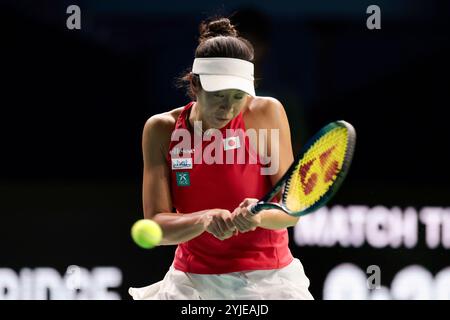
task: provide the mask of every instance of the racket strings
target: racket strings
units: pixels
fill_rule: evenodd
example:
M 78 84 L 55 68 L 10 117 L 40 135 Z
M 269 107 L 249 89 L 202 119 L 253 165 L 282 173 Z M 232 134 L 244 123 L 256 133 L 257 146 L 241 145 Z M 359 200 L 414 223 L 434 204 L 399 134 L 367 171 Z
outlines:
M 348 144 L 348 132 L 346 127 L 338 127 L 331 130 L 322 136 L 310 146 L 303 158 L 299 161 L 286 184 L 283 193 L 283 202 L 288 209 L 292 211 L 301 211 L 313 205 L 321 199 L 327 192 L 342 168 L 344 161 Z

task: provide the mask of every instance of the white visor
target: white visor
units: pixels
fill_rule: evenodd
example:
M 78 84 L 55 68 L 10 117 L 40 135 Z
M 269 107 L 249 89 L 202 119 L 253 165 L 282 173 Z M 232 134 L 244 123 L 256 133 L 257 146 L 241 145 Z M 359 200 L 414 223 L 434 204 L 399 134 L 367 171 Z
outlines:
M 193 63 L 192 72 L 195 74 L 199 74 L 201 84 L 204 90 L 208 92 L 232 89 L 237 89 L 243 91 L 252 96 L 255 96 L 254 81 L 254 66 L 251 62 L 244 60 L 232 58 L 196 58 Z

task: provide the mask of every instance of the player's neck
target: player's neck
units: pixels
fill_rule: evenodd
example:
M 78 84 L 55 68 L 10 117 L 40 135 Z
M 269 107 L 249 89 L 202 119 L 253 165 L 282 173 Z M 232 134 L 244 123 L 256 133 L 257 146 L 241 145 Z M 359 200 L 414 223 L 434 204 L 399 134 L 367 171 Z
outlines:
M 203 119 L 200 109 L 199 104 L 196 100 L 192 106 L 189 113 L 188 112 L 188 117 L 189 127 L 193 129 L 194 127 L 195 122 L 200 121 L 201 121 L 202 134 L 207 130 L 211 128 L 213 128 Z

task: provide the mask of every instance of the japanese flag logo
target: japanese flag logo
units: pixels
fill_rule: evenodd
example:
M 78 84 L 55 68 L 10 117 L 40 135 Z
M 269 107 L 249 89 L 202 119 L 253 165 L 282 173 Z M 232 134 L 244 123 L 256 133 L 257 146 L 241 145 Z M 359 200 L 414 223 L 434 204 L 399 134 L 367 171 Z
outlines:
M 224 150 L 229 150 L 236 149 L 240 148 L 240 141 L 239 136 L 234 136 L 236 137 L 231 137 L 223 139 L 224 145 Z

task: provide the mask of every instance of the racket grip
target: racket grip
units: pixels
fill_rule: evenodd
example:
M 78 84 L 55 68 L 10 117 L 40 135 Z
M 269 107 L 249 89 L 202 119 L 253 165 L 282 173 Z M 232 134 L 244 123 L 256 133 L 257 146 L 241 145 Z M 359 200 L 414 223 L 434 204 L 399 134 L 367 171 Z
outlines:
M 278 203 L 274 203 L 261 201 L 257 203 L 248 209 L 254 215 L 258 213 L 263 210 L 265 210 L 276 209 L 281 210 L 287 213 L 286 209 Z
M 265 205 L 264 207 L 263 202 L 259 202 L 257 203 L 250 208 L 250 212 L 254 215 L 261 211 L 261 210 L 265 209 Z

